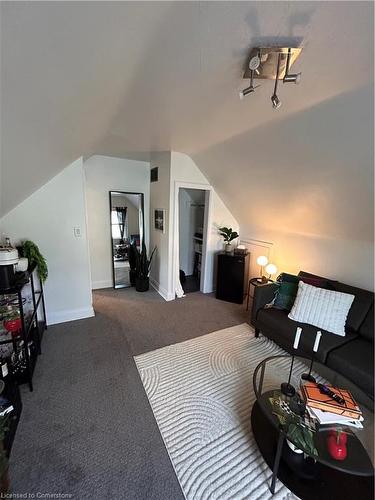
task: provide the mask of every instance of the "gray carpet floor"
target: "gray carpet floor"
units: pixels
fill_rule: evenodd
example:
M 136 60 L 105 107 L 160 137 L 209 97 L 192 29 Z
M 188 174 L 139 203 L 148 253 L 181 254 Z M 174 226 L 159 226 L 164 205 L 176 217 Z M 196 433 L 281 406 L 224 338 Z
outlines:
M 137 293 L 134 289 L 108 290 L 94 292 L 95 317 L 49 327 L 43 341 L 43 353 L 38 362 L 34 376 L 34 392 L 30 393 L 26 387 L 21 387 L 24 406 L 10 461 L 11 492 L 18 493 L 66 494 L 77 499 L 166 499 L 180 500 L 183 496 L 151 410 L 132 356 L 244 322 L 249 318 L 244 307 L 216 300 L 212 295 L 193 293 L 178 301 L 166 302 L 155 292 Z

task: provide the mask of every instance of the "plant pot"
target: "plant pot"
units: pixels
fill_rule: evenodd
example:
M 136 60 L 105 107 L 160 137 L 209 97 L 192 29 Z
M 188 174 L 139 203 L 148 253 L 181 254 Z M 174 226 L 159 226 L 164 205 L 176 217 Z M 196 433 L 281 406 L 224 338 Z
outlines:
M 287 439 L 287 444 L 292 451 L 297 454 L 302 454 L 303 452 L 304 451 L 300 449 L 295 446 L 291 441 Z
M 227 253 L 231 253 L 232 251 L 232 245 L 231 243 L 227 243 L 225 246 L 225 252 Z
M 132 286 L 135 286 L 136 282 L 136 270 L 134 269 L 130 269 L 129 271 L 129 275 L 130 283 Z
M 136 291 L 141 292 L 145 292 L 149 290 L 149 277 L 143 278 L 136 277 Z

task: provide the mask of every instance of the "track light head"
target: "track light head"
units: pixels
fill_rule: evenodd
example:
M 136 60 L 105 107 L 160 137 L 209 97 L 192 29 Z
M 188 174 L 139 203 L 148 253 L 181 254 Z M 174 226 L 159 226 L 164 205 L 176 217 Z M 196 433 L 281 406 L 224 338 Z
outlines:
M 240 91 L 239 94 L 240 100 L 244 99 L 246 96 L 254 92 L 255 90 L 256 89 L 252 86 L 250 86 Z
M 299 84 L 301 79 L 301 73 L 296 73 L 298 74 L 286 74 L 283 79 L 283 83 L 292 83 Z
M 254 87 L 253 82 L 254 71 L 252 70 L 250 73 L 250 83 L 249 87 L 248 87 L 243 90 L 239 92 L 239 96 L 241 100 L 248 95 L 254 92 L 256 88 L 260 87 L 258 86 Z
M 277 109 L 281 107 L 282 103 L 276 94 L 273 94 L 271 97 L 271 101 L 274 109 Z

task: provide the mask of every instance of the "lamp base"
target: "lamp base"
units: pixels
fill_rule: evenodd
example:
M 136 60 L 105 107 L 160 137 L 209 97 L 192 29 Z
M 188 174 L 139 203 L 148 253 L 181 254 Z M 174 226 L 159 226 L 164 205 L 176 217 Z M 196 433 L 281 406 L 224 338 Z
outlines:
M 284 382 L 284 383 L 281 384 L 281 391 L 285 396 L 292 397 L 294 396 L 296 392 L 294 387 L 289 383 Z
M 316 379 L 309 373 L 304 373 L 301 375 L 301 379 L 314 383 L 316 383 Z
M 268 280 L 266 276 L 262 276 L 258 278 L 257 277 L 257 282 L 260 283 L 265 284 L 269 281 Z

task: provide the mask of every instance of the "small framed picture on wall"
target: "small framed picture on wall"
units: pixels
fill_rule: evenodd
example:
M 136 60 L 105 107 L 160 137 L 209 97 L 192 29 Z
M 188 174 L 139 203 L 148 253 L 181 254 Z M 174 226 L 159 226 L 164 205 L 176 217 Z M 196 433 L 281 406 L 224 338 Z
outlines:
M 154 212 L 154 228 L 164 233 L 165 233 L 165 228 L 166 210 L 164 209 L 155 209 Z

